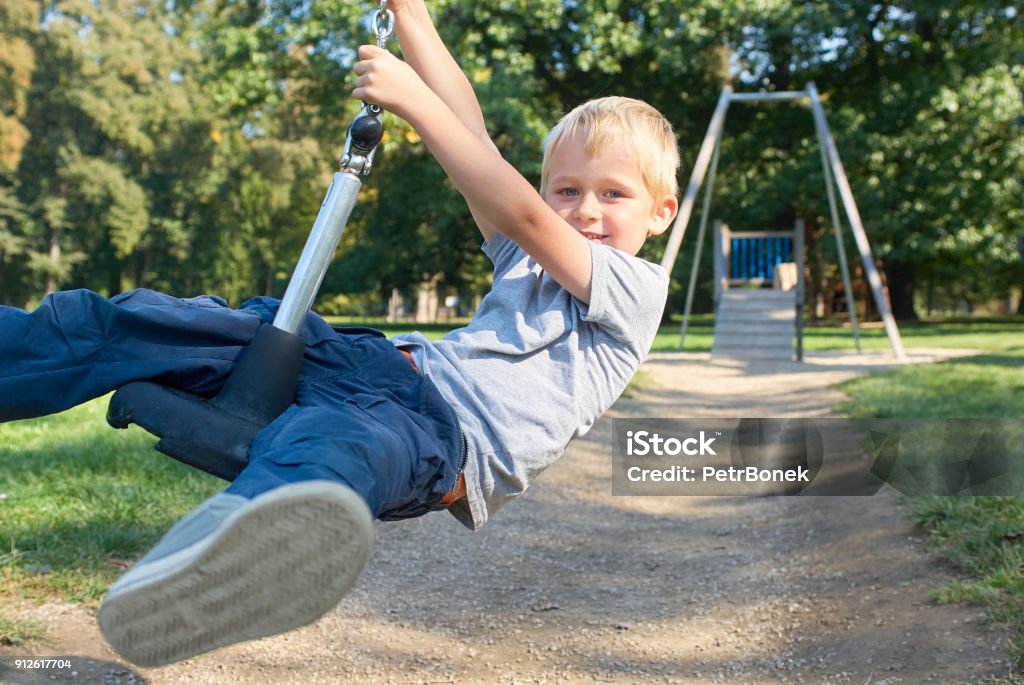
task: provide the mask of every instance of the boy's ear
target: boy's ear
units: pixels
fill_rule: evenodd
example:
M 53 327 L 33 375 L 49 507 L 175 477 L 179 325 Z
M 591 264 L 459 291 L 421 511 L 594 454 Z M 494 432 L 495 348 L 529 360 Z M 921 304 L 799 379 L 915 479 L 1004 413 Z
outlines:
M 670 225 L 677 213 L 678 209 L 678 200 L 674 197 L 668 197 L 656 208 L 649 225 L 648 236 L 653 236 L 662 234 Z

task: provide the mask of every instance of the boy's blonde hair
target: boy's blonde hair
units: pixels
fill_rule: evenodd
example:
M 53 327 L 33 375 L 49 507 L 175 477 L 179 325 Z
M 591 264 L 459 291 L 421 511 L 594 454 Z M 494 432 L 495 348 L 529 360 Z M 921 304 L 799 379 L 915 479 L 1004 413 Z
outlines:
M 672 126 L 658 110 L 643 101 L 619 96 L 610 96 L 591 100 L 580 105 L 567 114 L 553 127 L 544 140 L 540 193 L 546 195 L 549 176 L 549 160 L 551 152 L 565 140 L 577 132 L 583 133 L 587 155 L 597 155 L 613 140 L 622 140 L 635 151 L 643 179 L 650 194 L 658 202 L 670 197 L 676 197 L 678 192 L 677 174 L 680 163 L 680 157 Z

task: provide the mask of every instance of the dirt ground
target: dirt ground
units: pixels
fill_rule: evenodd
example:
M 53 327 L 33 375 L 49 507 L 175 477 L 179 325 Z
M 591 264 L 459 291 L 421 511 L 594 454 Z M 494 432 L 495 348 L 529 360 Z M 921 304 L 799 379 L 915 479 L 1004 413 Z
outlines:
M 758 498 L 616 497 L 611 495 L 611 417 L 816 417 L 829 415 L 842 397 L 833 384 L 891 363 L 889 354 L 858 355 L 818 354 L 803 364 L 716 363 L 699 354 L 657 354 L 644 366 L 646 387 L 623 400 L 520 500 L 500 512 L 480 533 L 470 534 L 445 513 L 397 524 L 378 524 L 375 555 L 355 591 L 321 621 L 285 635 L 231 647 L 158 670 L 136 669 L 119 660 L 100 638 L 92 611 L 67 604 L 25 608 L 26 616 L 44 619 L 50 627 L 45 643 L 21 651 L 41 655 L 75 655 L 75 671 L 0 671 L 0 682 L 11 683 L 193 684 L 428 683 L 653 683 L 763 685 L 782 683 L 881 685 L 932 683 L 952 685 L 1010 672 L 1004 631 L 985 623 L 980 607 L 935 604 L 927 592 L 954 575 L 924 551 L 923 532 L 908 522 L 895 496 Z M 949 352 L 914 352 L 914 362 L 930 361 Z

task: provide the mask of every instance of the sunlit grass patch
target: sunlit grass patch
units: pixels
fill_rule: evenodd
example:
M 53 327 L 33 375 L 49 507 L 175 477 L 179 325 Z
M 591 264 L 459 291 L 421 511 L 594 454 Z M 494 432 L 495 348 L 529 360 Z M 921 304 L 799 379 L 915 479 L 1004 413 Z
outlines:
M 97 400 L 62 414 L 39 419 L 0 424 L 0 597 L 43 600 L 54 597 L 94 603 L 127 565 L 147 549 L 182 515 L 225 485 L 221 481 L 180 464 L 152 450 L 155 440 L 142 430 L 114 431 L 104 422 L 106 400 Z
M 45 634 L 45 628 L 40 622 L 23 619 L 10 618 L 0 614 L 0 646 L 17 646 L 40 639 Z
M 976 418 L 1024 416 L 1024 347 L 993 354 L 987 354 L 934 364 L 906 366 L 891 372 L 860 377 L 840 386 L 852 398 L 840 406 L 838 411 L 853 417 L 906 418 Z

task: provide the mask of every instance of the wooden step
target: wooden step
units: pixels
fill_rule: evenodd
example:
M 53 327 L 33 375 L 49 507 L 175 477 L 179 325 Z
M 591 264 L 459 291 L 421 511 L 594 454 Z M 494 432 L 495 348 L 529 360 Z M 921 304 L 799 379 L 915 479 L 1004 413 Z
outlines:
M 727 358 L 745 360 L 763 360 L 792 361 L 794 357 L 793 347 L 761 347 L 747 346 L 717 345 L 712 348 L 711 357 L 715 359 Z
M 740 334 L 722 335 L 717 335 L 713 345 L 728 345 L 762 347 L 770 346 L 792 348 L 794 340 L 794 336 L 792 332 L 780 334 L 761 333 L 744 335 Z
M 796 310 L 795 293 L 768 289 L 750 290 L 731 289 L 723 292 L 716 316 L 712 357 L 754 360 L 769 360 L 786 361 L 793 360 Z
M 763 302 L 777 301 L 780 302 L 795 302 L 795 291 L 786 291 L 770 289 L 727 289 L 722 292 L 722 301 L 731 301 L 736 302 L 740 301 Z
M 771 322 L 769 321 L 783 322 L 795 322 L 795 310 L 749 310 L 719 309 L 716 315 L 715 321 L 743 321 L 745 320 Z

